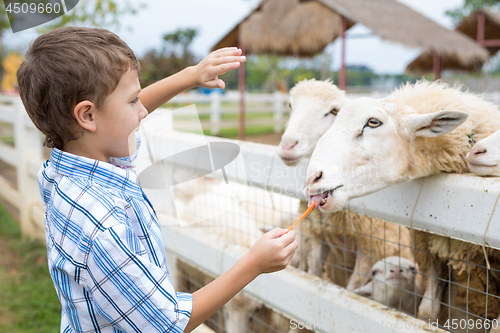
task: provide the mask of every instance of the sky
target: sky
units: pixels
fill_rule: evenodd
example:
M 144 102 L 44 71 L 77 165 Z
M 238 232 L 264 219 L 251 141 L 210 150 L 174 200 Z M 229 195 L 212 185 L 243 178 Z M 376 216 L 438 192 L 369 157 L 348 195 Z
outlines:
M 144 54 L 147 50 L 160 47 L 163 34 L 174 31 L 178 28 L 198 28 L 199 34 L 192 44 L 192 50 L 200 57 L 208 54 L 211 47 L 228 32 L 258 4 L 260 0 L 140 0 L 148 6 L 135 15 L 129 15 L 121 17 L 122 27 L 118 30 L 112 30 L 125 40 L 138 56 Z M 379 74 L 394 74 L 403 73 L 406 65 L 419 55 L 419 50 L 405 47 L 401 45 L 385 41 L 376 36 L 371 37 L 347 39 L 346 46 L 346 61 L 348 65 L 366 65 Z M 445 14 L 446 10 L 453 9 L 463 6 L 464 0 L 398 0 L 445 27 L 452 29 L 452 22 Z M 23 49 L 27 47 L 30 41 L 37 36 L 33 28 L 22 32 L 14 34 L 6 32 L 4 39 L 6 45 Z M 337 69 L 340 65 L 340 42 L 336 41 L 327 47 L 327 52 L 333 56 L 333 68 Z M 348 31 L 348 35 L 369 34 L 370 30 L 358 24 Z

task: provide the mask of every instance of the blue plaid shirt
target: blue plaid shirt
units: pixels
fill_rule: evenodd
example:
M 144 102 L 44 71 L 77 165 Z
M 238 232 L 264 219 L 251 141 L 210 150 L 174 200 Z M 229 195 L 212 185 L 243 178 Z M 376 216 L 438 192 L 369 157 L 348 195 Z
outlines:
M 136 182 L 136 173 L 128 168 L 94 160 L 53 149 L 49 160 L 44 163 L 38 175 L 38 179 L 46 216 L 45 227 L 49 270 L 62 306 L 61 332 L 182 332 L 189 321 L 192 304 L 192 294 L 175 293 L 167 270 L 166 257 L 157 216 L 150 202 Z

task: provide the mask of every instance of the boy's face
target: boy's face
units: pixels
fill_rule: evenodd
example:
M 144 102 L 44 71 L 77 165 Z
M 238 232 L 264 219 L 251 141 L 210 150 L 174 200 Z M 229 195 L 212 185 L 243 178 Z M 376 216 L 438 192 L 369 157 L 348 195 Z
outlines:
M 138 130 L 140 122 L 148 113 L 139 99 L 139 93 L 141 89 L 136 70 L 129 69 L 126 73 L 123 74 L 116 88 L 111 94 L 107 96 L 102 106 L 96 116 L 97 131 L 96 132 L 99 138 L 99 146 L 101 152 L 107 160 L 110 157 L 123 157 L 128 156 L 135 152 L 136 147 L 135 138 L 135 132 Z

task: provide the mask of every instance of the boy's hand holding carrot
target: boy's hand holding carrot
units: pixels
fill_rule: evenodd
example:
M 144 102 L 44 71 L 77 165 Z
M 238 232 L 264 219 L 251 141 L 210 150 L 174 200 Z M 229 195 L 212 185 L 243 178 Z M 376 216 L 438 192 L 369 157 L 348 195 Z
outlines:
M 292 229 L 289 233 L 287 229 L 275 228 L 262 236 L 247 253 L 245 256 L 248 261 L 250 268 L 258 274 L 275 272 L 286 268 L 295 253 L 295 251 L 298 247 L 298 243 L 295 239 L 295 233 Z

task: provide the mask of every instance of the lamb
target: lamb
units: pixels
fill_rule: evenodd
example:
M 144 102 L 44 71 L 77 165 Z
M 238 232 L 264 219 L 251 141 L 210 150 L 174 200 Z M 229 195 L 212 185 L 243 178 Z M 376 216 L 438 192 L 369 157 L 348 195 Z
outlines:
M 290 166 L 298 164 L 302 159 L 311 155 L 319 139 L 333 123 L 339 111 L 349 100 L 346 96 L 345 91 L 339 89 L 330 80 L 322 81 L 312 79 L 298 82 L 290 91 L 290 104 L 292 111 L 284 133 L 278 148 L 278 154 L 285 163 Z
M 326 270 L 327 275 L 335 283 L 353 290 L 367 282 L 370 275 L 370 270 L 375 261 L 387 256 L 398 255 L 408 258 L 413 258 L 413 254 L 410 248 L 410 235 L 406 228 L 385 222 L 380 220 L 341 211 L 334 214 L 322 214 L 314 210 L 300 225 L 300 234 L 298 238 L 300 243 L 297 261 L 300 269 L 307 270 L 312 274 L 319 276 L 323 269 L 323 262 L 327 261 Z M 319 139 L 333 123 L 339 111 L 349 100 L 345 95 L 345 91 L 340 90 L 330 81 L 317 81 L 313 79 L 300 81 L 290 91 L 290 97 L 292 112 L 277 153 L 287 165 L 296 165 L 304 158 L 309 157 L 316 145 Z M 307 208 L 307 202 L 301 202 L 299 212 L 304 212 Z M 310 239 L 312 244 L 306 243 Z M 311 250 L 311 255 L 306 255 Z M 352 276 L 347 272 L 353 272 Z
M 378 261 L 372 268 L 371 277 L 371 281 L 365 285 L 353 291 L 364 296 L 369 297 L 378 302 L 382 303 L 410 314 L 415 313 L 421 299 L 422 290 L 420 285 L 421 281 L 417 277 L 415 265 L 411 260 L 395 256 L 391 256 Z
M 467 161 L 470 171 L 478 175 L 491 176 L 500 176 L 500 130 L 475 144 L 474 143 L 471 137 L 471 144 L 473 147 L 470 152 L 466 155 Z
M 407 84 L 384 99 L 379 100 L 363 98 L 351 102 L 342 109 L 333 125 L 319 141 L 308 166 L 306 195 L 318 202 L 321 211 L 335 212 L 343 207 L 348 200 L 381 190 L 393 184 L 443 172 L 463 173 L 469 171 L 465 156 L 470 148 L 468 141 L 472 135 L 480 141 L 500 128 L 500 114 L 496 106 L 476 96 L 451 88 L 445 84 L 421 81 L 414 84 Z M 454 285 L 458 290 L 449 287 L 450 298 L 455 307 L 459 307 L 479 316 L 487 315 L 488 319 L 492 320 L 498 317 L 500 310 L 498 299 L 490 296 L 487 301 L 484 292 L 496 295 L 500 286 L 500 274 L 492 270 L 487 275 L 484 269 L 485 260 L 480 247 L 444 237 L 416 230 L 413 236 L 415 240 L 416 261 L 420 269 L 429 276 L 447 279 L 447 262 L 453 273 Z M 440 302 L 447 302 L 442 296 L 446 289 L 438 279 L 429 278 L 425 285 L 425 294 L 418 311 L 419 318 L 435 320 L 440 316 Z M 500 252 L 489 249 L 489 259 L 492 267 L 500 264 Z M 471 279 L 468 294 L 465 288 L 469 275 Z M 432 254 L 432 259 L 427 255 L 428 251 Z M 474 264 L 468 265 L 467 260 Z M 488 305 L 486 314 L 486 300 Z

